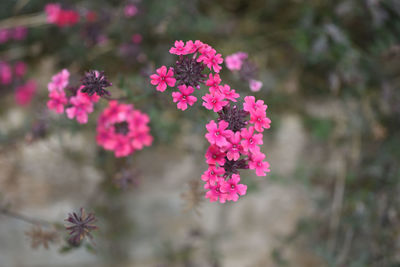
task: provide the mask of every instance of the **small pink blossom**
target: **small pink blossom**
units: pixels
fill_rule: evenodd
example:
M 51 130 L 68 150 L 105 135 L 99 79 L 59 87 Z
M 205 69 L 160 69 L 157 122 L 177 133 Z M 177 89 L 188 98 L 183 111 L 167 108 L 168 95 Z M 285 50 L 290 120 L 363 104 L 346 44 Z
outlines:
M 225 164 L 225 158 L 226 154 L 223 152 L 221 152 L 219 147 L 215 145 L 211 145 L 208 149 L 205 156 L 206 158 L 206 162 L 211 165 L 219 164 L 221 166 Z
M 206 82 L 206 86 L 210 87 L 210 92 L 214 93 L 215 91 L 219 91 L 219 84 L 221 83 L 221 79 L 219 75 L 219 74 L 212 75 L 214 74 L 210 73 L 209 75 L 209 79 Z
M 14 67 L 15 75 L 20 78 L 21 78 L 26 75 L 27 66 L 24 62 L 20 61 L 19 61 L 15 63 Z
M 231 160 L 237 161 L 240 157 L 240 155 L 243 151 L 243 149 L 241 143 L 240 143 L 242 139 L 241 134 L 241 132 L 237 131 L 239 132 L 235 132 L 228 140 L 229 141 L 227 147 L 226 146 L 227 153 L 227 157 L 230 161 Z
M 241 96 L 237 93 L 236 93 L 234 89 L 231 89 L 229 85 L 225 84 L 224 86 L 219 86 L 219 90 L 224 97 L 228 100 L 232 101 L 233 102 L 237 102 L 237 100 L 235 100 Z
M 63 69 L 62 71 L 56 74 L 52 77 L 52 81 L 48 84 L 48 89 L 50 92 L 55 90 L 62 91 L 65 89 L 69 82 L 69 78 L 70 74 L 68 70 L 67 69 Z
M 1 62 L 0 60 L 0 83 L 4 85 L 8 85 L 11 84 L 12 80 L 12 70 L 9 64 L 5 62 Z
M 215 112 L 222 110 L 223 106 L 225 106 L 229 103 L 225 99 L 223 94 L 216 92 L 212 93 L 204 95 L 202 98 L 204 101 L 202 105 L 206 108 Z
M 205 136 L 207 140 L 208 140 L 210 144 L 214 144 L 220 147 L 224 147 L 228 145 L 227 137 L 228 138 L 230 138 L 233 134 L 234 133 L 230 130 L 226 130 L 226 128 L 230 125 L 226 121 L 222 120 L 217 125 L 214 120 L 210 121 L 206 126 L 208 132 Z
M 47 102 L 47 106 L 50 110 L 54 110 L 55 112 L 60 114 L 64 112 L 64 108 L 66 104 L 67 106 L 68 100 L 64 91 L 63 91 L 54 90 L 49 93 L 49 101 Z
M 258 145 L 262 145 L 263 143 L 263 135 L 261 134 L 254 134 L 254 127 L 249 127 L 249 129 L 243 128 L 240 133 L 243 139 L 241 142 L 242 147 L 245 152 L 250 151 L 250 152 L 254 152 L 258 150 L 259 149 Z
M 247 190 L 247 186 L 243 184 L 239 184 L 240 180 L 240 175 L 236 174 L 233 174 L 231 178 L 221 185 L 220 190 L 222 192 L 228 195 L 227 196 L 226 198 L 227 200 L 236 202 L 239 198 L 239 194 L 241 196 L 245 195 Z
M 127 4 L 124 8 L 124 15 L 128 18 L 135 16 L 138 12 L 138 8 L 133 4 Z
M 218 182 L 214 185 L 210 183 L 206 183 L 204 187 L 205 189 L 209 189 L 210 190 L 206 192 L 205 198 L 209 198 L 211 203 L 212 202 L 218 201 L 219 198 L 220 203 L 225 203 L 227 198 L 227 194 L 221 192 L 221 187 L 225 185 L 226 181 L 222 178 L 218 178 L 217 181 Z
M 240 70 L 242 67 L 243 61 L 248 57 L 247 53 L 241 52 L 237 52 L 237 53 L 230 55 L 225 58 L 225 63 L 228 69 L 232 71 L 235 70 Z
M 246 112 L 247 110 L 251 114 L 255 113 L 258 110 L 262 110 L 265 112 L 267 108 L 267 105 L 264 105 L 264 101 L 263 100 L 259 100 L 255 101 L 255 97 L 253 96 L 246 96 L 244 99 L 243 107 Z
M 25 83 L 25 84 L 18 87 L 17 88 L 15 93 L 15 97 L 17 104 L 21 106 L 25 106 L 30 104 L 35 93 L 37 88 L 37 85 L 35 81 L 31 80 L 30 80 Z
M 249 82 L 249 86 L 252 92 L 256 92 L 260 91 L 261 88 L 263 84 L 261 81 L 251 79 Z
M 11 34 L 9 29 L 0 29 L 0 44 L 6 43 L 10 38 L 10 34 Z
M 218 177 L 222 176 L 225 172 L 224 168 L 213 165 L 210 165 L 209 167 L 204 173 L 201 177 L 202 180 L 206 182 L 212 183 L 216 183 L 218 178 Z
M 66 109 L 66 113 L 68 118 L 71 119 L 76 118 L 76 119 L 80 124 L 84 124 L 88 122 L 88 114 L 93 112 L 93 103 L 88 95 L 78 90 L 77 95 L 72 97 L 71 96 L 69 103 L 73 106 Z
M 269 166 L 270 166 L 268 162 L 264 162 L 265 154 L 259 151 L 257 151 L 257 152 L 251 155 L 249 163 L 249 168 L 252 169 L 256 170 L 256 175 L 259 176 L 266 176 L 266 172 L 270 172 Z
M 47 15 L 47 22 L 50 23 L 56 23 L 58 18 L 61 11 L 61 7 L 60 4 L 59 4 L 50 3 L 45 6 L 45 11 Z
M 143 38 L 141 34 L 137 33 L 135 34 L 133 34 L 131 39 L 133 43 L 138 44 L 140 44 L 142 42 Z
M 173 102 L 178 102 L 177 107 L 183 111 L 187 109 L 188 105 L 192 106 L 197 100 L 197 98 L 196 97 L 191 95 L 194 91 L 194 88 L 190 86 L 182 85 L 181 85 L 177 88 L 181 91 L 179 92 L 172 92 Z
M 171 54 L 180 55 L 185 55 L 189 53 L 185 46 L 184 42 L 181 40 L 179 41 L 175 41 L 175 46 L 170 49 L 169 51 Z
M 222 67 L 220 65 L 223 61 L 221 54 L 216 54 L 216 52 L 213 48 L 212 50 L 201 57 L 199 57 L 203 62 L 203 63 L 207 65 L 207 66 L 210 70 L 214 70 L 214 72 L 219 73 Z
M 28 31 L 26 27 L 20 26 L 15 28 L 14 28 L 12 32 L 12 33 L 14 40 L 20 41 L 21 40 L 25 39 L 27 35 Z
M 176 80 L 177 79 L 173 78 L 174 74 L 173 69 L 171 68 L 167 71 L 167 66 L 163 66 L 156 70 L 157 74 L 154 74 L 149 77 L 152 79 L 150 84 L 157 85 L 156 89 L 161 92 L 165 91 L 167 87 L 167 85 L 171 87 L 175 86 Z
M 250 115 L 250 123 L 254 123 L 254 128 L 259 132 L 263 132 L 265 127 L 265 129 L 269 129 L 270 127 L 271 120 L 267 117 L 266 118 L 266 114 L 264 110 L 258 109 Z

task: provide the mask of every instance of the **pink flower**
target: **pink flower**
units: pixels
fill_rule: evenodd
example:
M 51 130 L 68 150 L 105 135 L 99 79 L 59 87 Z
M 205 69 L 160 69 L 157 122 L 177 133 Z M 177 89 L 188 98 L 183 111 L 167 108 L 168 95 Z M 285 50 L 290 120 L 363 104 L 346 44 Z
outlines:
M 258 109 L 250 115 L 250 123 L 254 123 L 254 125 L 255 129 L 259 132 L 263 132 L 265 127 L 266 129 L 270 128 L 271 119 L 270 121 L 270 119 L 266 117 L 266 114 L 264 110 L 260 109 Z
M 10 30 L 8 29 L 0 29 L 0 44 L 5 43 L 10 39 Z
M 227 153 L 227 157 L 230 161 L 231 160 L 237 161 L 240 157 L 240 153 L 244 152 L 243 151 L 242 145 L 240 143 L 242 139 L 241 134 L 241 132 L 237 131 L 239 132 L 235 132 L 228 140 L 229 142 L 227 148 L 226 146 Z M 246 128 L 242 129 L 245 130 L 245 129 Z
M 206 182 L 213 183 L 213 184 L 217 182 L 218 177 L 222 176 L 225 172 L 224 168 L 213 165 L 210 165 L 209 167 L 204 173 L 201 177 L 202 180 Z
M 231 178 L 221 185 L 220 190 L 222 192 L 226 194 L 227 194 L 227 200 L 236 202 L 239 198 L 239 196 L 245 195 L 247 190 L 247 186 L 243 184 L 238 184 L 240 181 L 240 175 L 236 174 L 233 174 Z
M 5 62 L 1 62 L 0 60 L 0 83 L 4 85 L 9 85 L 12 81 L 12 70 L 9 64 Z
M 264 105 L 264 101 L 262 100 L 257 100 L 257 102 L 255 101 L 255 97 L 253 96 L 246 96 L 244 99 L 243 107 L 246 112 L 247 110 L 251 114 L 255 113 L 257 110 L 261 110 L 266 111 L 267 107 L 267 105 Z
M 142 38 L 143 39 L 141 34 L 137 33 L 138 34 L 133 34 L 132 37 L 132 39 L 131 39 L 133 43 L 138 44 L 140 44 L 142 42 Z
M 266 176 L 266 172 L 270 172 L 269 166 L 270 166 L 268 162 L 264 162 L 265 154 L 263 154 L 263 153 L 259 151 L 251 155 L 249 163 L 249 168 L 252 169 L 256 170 L 256 175 L 259 176 Z
M 66 109 L 67 117 L 70 119 L 76 118 L 76 119 L 80 124 L 84 124 L 88 122 L 88 114 L 93 112 L 93 104 L 90 98 L 87 94 L 83 93 L 79 90 L 78 89 L 77 95 L 70 98 L 70 99 L 69 103 L 73 106 Z
M 243 150 L 247 152 L 247 151 L 254 152 L 258 150 L 259 149 L 258 145 L 262 145 L 263 143 L 263 135 L 261 134 L 254 134 L 254 127 L 249 127 L 249 129 L 243 128 L 241 131 L 241 136 L 243 139 L 241 142 L 241 144 L 243 148 Z
M 228 103 L 228 101 L 224 100 L 224 95 L 220 94 L 222 93 L 215 92 L 213 95 L 212 93 L 204 95 L 202 98 L 204 101 L 202 105 L 206 108 L 215 112 L 221 111 L 224 105 L 225 107 Z
M 179 92 L 173 92 L 172 94 L 173 98 L 173 102 L 178 102 L 177 107 L 183 111 L 186 110 L 188 105 L 192 106 L 197 100 L 197 98 L 196 97 L 191 95 L 194 91 L 194 88 L 190 86 L 182 85 L 181 85 L 177 88 L 181 91 Z
M 219 198 L 220 203 L 224 203 L 226 202 L 227 194 L 221 192 L 221 187 L 225 185 L 226 181 L 222 178 L 218 178 L 217 183 L 214 185 L 209 183 L 205 184 L 204 188 L 207 189 L 209 189 L 210 190 L 206 192 L 205 198 L 209 198 L 211 203 L 212 202 L 218 201 Z
M 226 129 L 229 125 L 230 124 L 225 121 L 221 120 L 218 124 L 218 127 L 214 120 L 210 121 L 206 126 L 208 132 L 205 136 L 208 141 L 213 145 L 214 144 L 220 147 L 224 147 L 228 145 L 227 138 L 231 137 L 234 133 L 230 130 L 226 130 Z
M 163 66 L 156 70 L 157 74 L 154 74 L 149 77 L 152 79 L 150 84 L 157 85 L 156 89 L 161 92 L 165 91 L 167 87 L 167 85 L 171 87 L 175 86 L 176 80 L 177 79 L 173 78 L 174 74 L 173 69 L 171 68 L 170 67 L 167 73 L 167 66 Z
M 213 48 L 212 50 L 208 52 L 204 55 L 199 57 L 203 63 L 207 65 L 207 66 L 210 70 L 214 70 L 214 72 L 219 73 L 222 67 L 220 65 L 223 61 L 221 54 L 216 54 L 216 52 Z
M 121 104 L 116 101 L 110 101 L 108 107 L 103 111 L 99 117 L 97 127 L 97 143 L 105 149 L 114 151 L 115 157 L 122 157 L 127 156 L 138 150 L 142 149 L 145 146 L 150 146 L 154 138 L 150 134 L 150 129 L 147 124 L 150 122 L 148 115 L 134 109 L 133 105 L 129 104 Z
M 186 42 L 185 49 L 188 55 L 189 54 L 193 53 L 195 52 L 203 46 L 203 43 L 201 41 L 197 40 L 194 42 L 191 40 L 190 40 Z
M 135 16 L 138 12 L 138 10 L 136 6 L 132 4 L 127 4 L 124 8 L 124 12 L 125 16 L 129 18 Z
M 240 70 L 242 67 L 243 61 L 248 57 L 247 53 L 241 52 L 237 52 L 237 53 L 230 55 L 225 58 L 225 63 L 228 69 L 232 71 L 235 70 Z
M 48 84 L 48 89 L 50 92 L 55 90 L 62 91 L 65 89 L 69 82 L 69 78 L 70 74 L 68 70 L 67 69 L 63 69 L 62 71 L 56 74 L 52 77 L 52 81 Z
M 219 91 L 219 85 L 221 81 L 219 74 L 215 74 L 214 77 L 212 73 L 209 74 L 209 78 L 206 82 L 206 86 L 209 86 L 210 88 L 210 92 L 214 93 L 215 91 Z
M 18 87 L 17 88 L 15 94 L 15 98 L 18 105 L 24 106 L 29 105 L 36 91 L 37 86 L 35 81 L 31 80 L 30 79 L 27 83 Z
M 206 162 L 211 165 L 219 164 L 220 166 L 224 165 L 225 161 L 225 158 L 226 154 L 222 152 L 221 152 L 219 147 L 215 145 L 211 145 L 208 149 L 205 156 L 206 158 Z
M 237 93 L 236 93 L 234 89 L 231 89 L 229 85 L 225 84 L 224 86 L 219 86 L 219 89 L 221 93 L 226 99 L 231 101 L 233 102 L 237 102 L 236 98 L 238 98 L 241 96 Z
M 47 15 L 47 22 L 53 24 L 57 22 L 59 15 L 61 11 L 61 7 L 60 4 L 59 4 L 50 3 L 45 6 L 45 11 Z
M 173 47 L 168 51 L 172 54 L 179 55 L 184 55 L 189 54 L 188 50 L 185 47 L 185 45 L 183 41 L 181 40 L 179 41 L 175 41 L 175 47 Z M 191 50 L 191 47 L 190 48 Z
M 21 61 L 19 61 L 15 63 L 14 68 L 14 69 L 16 76 L 21 78 L 21 77 L 25 76 L 27 67 L 25 63 Z
M 13 36 L 14 40 L 20 41 L 21 40 L 25 39 L 27 35 L 28 31 L 26 27 L 19 26 L 19 27 L 14 28 L 13 32 Z
M 249 86 L 252 92 L 256 92 L 260 91 L 261 88 L 263 84 L 261 81 L 251 79 L 249 82 Z
M 49 93 L 49 97 L 50 99 L 47 103 L 47 107 L 51 110 L 55 110 L 55 112 L 60 114 L 64 112 L 64 107 L 68 102 L 68 100 L 66 96 L 64 91 L 62 91 L 54 90 Z

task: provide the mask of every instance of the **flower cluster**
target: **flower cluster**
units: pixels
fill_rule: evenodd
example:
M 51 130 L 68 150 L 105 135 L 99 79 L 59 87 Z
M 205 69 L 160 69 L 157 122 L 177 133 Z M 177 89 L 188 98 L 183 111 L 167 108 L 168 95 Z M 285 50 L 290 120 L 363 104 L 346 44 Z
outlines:
M 122 157 L 130 155 L 136 150 L 140 150 L 145 146 L 150 146 L 154 138 L 150 134 L 150 129 L 147 124 L 150 122 L 148 115 L 141 112 L 141 111 L 134 109 L 133 104 L 123 104 L 113 100 L 109 102 L 109 106 L 102 112 L 98 120 L 97 129 L 97 143 L 105 149 L 114 151 L 115 157 Z
M 45 6 L 45 10 L 47 17 L 47 22 L 51 24 L 54 24 L 60 27 L 72 26 L 79 22 L 80 17 L 78 12 L 71 10 L 62 9 L 60 4 L 56 3 L 50 3 Z
M 257 68 L 253 63 L 248 60 L 248 54 L 244 52 L 237 52 L 226 57 L 225 62 L 225 64 L 229 70 L 234 71 L 238 71 L 240 75 L 241 78 L 249 83 L 249 86 L 252 92 L 257 92 L 261 89 L 262 85 L 263 85 L 261 81 L 254 79 L 257 75 Z
M 191 41 L 184 42 L 182 41 L 176 41 L 174 46 L 168 51 L 172 54 L 178 55 L 179 58 L 176 62 L 174 67 L 167 68 L 165 65 L 156 70 L 157 73 L 150 76 L 152 85 L 157 85 L 156 89 L 161 92 L 164 92 L 167 88 L 167 86 L 174 87 L 177 83 L 179 92 L 172 93 L 173 101 L 178 103 L 177 104 L 178 109 L 186 110 L 188 106 L 192 106 L 198 99 L 192 95 L 195 89 L 200 89 L 200 84 L 208 83 L 211 80 L 220 79 L 218 74 L 221 69 L 221 65 L 223 61 L 221 54 L 219 54 L 209 45 L 197 40 L 195 42 Z M 218 106 L 224 97 L 215 96 L 219 94 L 215 90 L 206 98 L 213 103 L 206 106 L 209 109 L 213 108 L 214 104 Z M 221 100 L 217 103 L 214 103 L 210 96 Z M 210 72 L 208 77 L 204 72 L 207 67 Z M 209 80 L 205 80 L 209 77 Z
M 6 43 L 7 42 L 11 40 L 20 41 L 25 39 L 27 35 L 28 31 L 26 27 L 20 26 L 13 28 L 6 28 L 0 29 L 0 44 Z
M 239 169 L 254 169 L 257 176 L 265 176 L 269 169 L 269 163 L 264 160 L 266 155 L 261 152 L 260 147 L 263 143 L 263 130 L 270 128 L 270 120 L 266 115 L 267 105 L 261 100 L 257 100 L 252 96 L 245 96 L 242 109 L 237 102 L 240 96 L 236 91 L 226 84 L 222 84 L 219 74 L 223 59 L 212 47 L 199 41 L 186 41 L 176 41 L 175 46 L 170 49 L 170 53 L 180 56 L 174 68 L 163 66 L 157 70 L 157 74 L 150 75 L 152 85 L 157 85 L 157 90 L 162 92 L 166 90 L 167 86 L 173 87 L 177 82 L 179 91 L 172 93 L 173 101 L 177 103 L 178 109 L 185 110 L 196 102 L 197 98 L 192 95 L 194 88 L 200 89 L 200 84 L 205 84 L 209 90 L 202 98 L 204 107 L 217 113 L 218 121 L 211 120 L 206 126 L 207 132 L 205 136 L 210 145 L 205 155 L 208 168 L 201 177 L 206 183 L 204 187 L 208 190 L 205 197 L 212 202 L 219 200 L 222 204 L 228 201 L 237 201 L 240 196 L 246 194 L 247 186 L 240 183 Z M 243 69 L 248 54 L 242 53 L 225 60 L 230 69 L 239 70 Z M 207 75 L 202 72 L 206 67 L 212 72 Z
M 218 112 L 219 117 L 217 123 L 213 120 L 206 125 L 207 133 L 205 136 L 210 144 L 205 156 L 207 163 L 209 167 L 202 176 L 202 180 L 206 182 L 205 188 L 209 190 L 205 196 L 212 201 L 218 200 L 222 203 L 228 201 L 237 201 L 240 195 L 245 195 L 247 186 L 238 183 L 240 180 L 239 169 L 254 169 L 257 176 L 265 176 L 269 169 L 269 163 L 264 161 L 265 155 L 260 151 L 260 147 L 263 143 L 263 136 L 262 132 L 270 127 L 270 119 L 266 117 L 266 111 L 267 107 L 262 100 L 255 101 L 254 96 L 245 96 L 242 110 L 238 105 L 231 103 Z
M 47 103 L 48 108 L 60 114 L 64 112 L 65 108 L 68 119 L 75 119 L 81 124 L 85 124 L 88 120 L 88 114 L 93 113 L 93 107 L 94 103 L 98 102 L 100 95 L 94 94 L 95 90 L 92 95 L 84 93 L 85 85 L 81 85 L 72 96 L 68 97 L 65 90 L 69 84 L 69 78 L 70 74 L 68 70 L 64 69 L 52 77 L 52 81 L 48 84 L 49 96 L 49 100 Z

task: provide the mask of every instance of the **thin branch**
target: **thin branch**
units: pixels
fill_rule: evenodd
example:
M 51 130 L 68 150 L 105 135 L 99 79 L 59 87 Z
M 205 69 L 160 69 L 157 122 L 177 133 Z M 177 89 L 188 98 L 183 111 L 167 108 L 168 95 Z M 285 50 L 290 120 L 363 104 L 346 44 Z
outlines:
M 35 225 L 40 225 L 44 226 L 49 227 L 53 225 L 52 223 L 46 221 L 33 218 L 27 216 L 11 211 L 5 207 L 0 207 L 0 215 L 8 216 L 9 217 L 26 222 L 27 223 Z

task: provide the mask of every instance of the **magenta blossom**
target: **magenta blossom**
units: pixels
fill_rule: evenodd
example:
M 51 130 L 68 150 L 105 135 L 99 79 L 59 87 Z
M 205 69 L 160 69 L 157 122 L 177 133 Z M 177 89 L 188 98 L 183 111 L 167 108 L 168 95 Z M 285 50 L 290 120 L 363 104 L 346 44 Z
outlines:
M 240 180 L 240 175 L 236 174 L 233 174 L 231 178 L 221 185 L 223 186 L 220 187 L 220 191 L 226 194 L 227 194 L 227 200 L 230 200 L 235 202 L 239 199 L 239 195 L 241 196 L 245 195 L 247 190 L 247 186 L 243 184 L 239 184 Z
M 261 81 L 251 79 L 249 82 L 249 86 L 251 91 L 253 92 L 257 92 L 260 91 L 261 88 L 263 84 Z
M 31 80 L 30 80 L 25 83 L 25 84 L 18 87 L 17 88 L 15 94 L 15 98 L 18 105 L 22 106 L 26 106 L 30 104 L 35 93 L 37 88 L 37 85 L 35 81 Z
M 209 167 L 204 173 L 201 177 L 202 180 L 206 182 L 212 183 L 216 183 L 218 177 L 222 176 L 225 172 L 224 168 L 213 165 L 210 165 Z
M 254 124 L 255 129 L 259 132 L 263 132 L 265 127 L 265 129 L 269 129 L 270 127 L 271 120 L 267 117 L 266 116 L 265 111 L 258 109 L 250 115 L 251 119 L 250 120 L 251 123 L 255 123 Z
M 204 100 L 203 105 L 206 108 L 215 112 L 221 111 L 224 105 L 225 107 L 228 103 L 228 101 L 224 100 L 225 98 L 223 94 L 216 92 L 214 94 L 210 93 L 203 96 L 202 99 Z
M 11 84 L 12 80 L 12 70 L 9 64 L 5 62 L 0 61 L 0 83 L 4 85 L 8 85 Z
M 229 70 L 233 71 L 234 70 L 241 70 L 243 63 L 244 60 L 248 57 L 247 53 L 242 52 L 239 52 L 235 53 L 226 57 L 225 60 L 225 64 Z
M 191 95 L 194 91 L 194 88 L 190 86 L 182 85 L 181 85 L 177 88 L 181 91 L 179 92 L 173 92 L 172 94 L 173 98 L 173 102 L 178 102 L 177 107 L 183 111 L 186 110 L 188 105 L 192 106 L 197 100 L 197 98 L 196 97 Z
M 226 130 L 229 124 L 225 121 L 221 120 L 218 124 L 218 126 L 213 120 L 208 124 L 206 126 L 208 132 L 205 136 L 210 143 L 210 144 L 214 144 L 218 146 L 219 147 L 223 147 L 228 145 L 227 138 L 230 138 L 233 134 L 234 133 L 230 130 Z
M 68 118 L 71 119 L 76 118 L 77 122 L 81 124 L 86 124 L 88 121 L 88 114 L 92 113 L 93 111 L 93 102 L 97 102 L 99 98 L 96 94 L 96 98 L 91 97 L 86 94 L 81 92 L 81 90 L 78 90 L 77 95 L 70 98 L 69 102 L 72 106 L 66 109 L 66 113 Z
M 166 66 L 162 66 L 162 67 L 156 70 L 157 74 L 154 74 L 149 77 L 152 79 L 150 84 L 157 85 L 156 89 L 161 92 L 165 91 L 167 87 L 167 85 L 171 87 L 175 86 L 176 80 L 177 79 L 173 78 L 174 74 L 173 70 L 171 67 L 167 72 L 167 68 Z
M 229 85 L 225 84 L 224 86 L 219 86 L 219 89 L 222 95 L 228 100 L 233 102 L 237 102 L 237 100 L 235 99 L 239 98 L 240 95 L 237 93 L 236 93 L 234 89 L 231 89 Z
M 241 144 L 242 137 L 240 132 L 235 132 L 237 133 L 232 134 L 230 138 L 227 140 L 229 141 L 227 147 L 226 146 L 227 153 L 227 157 L 230 161 L 231 160 L 237 161 L 240 157 L 243 152 L 243 148 Z M 242 129 L 245 130 L 245 129 L 246 128 Z
M 205 189 L 209 189 L 209 191 L 207 191 L 205 197 L 210 199 L 210 202 L 214 202 L 219 200 L 220 203 L 225 203 L 227 198 L 227 194 L 222 192 L 221 190 L 222 186 L 224 186 L 226 182 L 225 181 L 223 178 L 219 178 L 218 177 L 217 182 L 215 185 L 208 183 L 206 183 L 204 187 Z
M 60 114 L 64 112 L 64 108 L 66 104 L 67 106 L 68 100 L 64 91 L 62 91 L 54 90 L 49 93 L 49 101 L 47 102 L 47 106 L 50 110 L 54 110 L 56 113 Z
M 266 176 L 266 172 L 270 172 L 269 166 L 270 166 L 268 162 L 264 162 L 265 154 L 259 151 L 258 151 L 250 156 L 249 168 L 255 170 L 257 175 L 260 176 Z
M 52 80 L 48 85 L 48 89 L 50 92 L 55 90 L 62 91 L 65 89 L 69 82 L 69 78 L 70 74 L 68 70 L 67 69 L 63 69 L 62 71 L 52 76 Z
M 186 48 L 184 43 L 181 39 L 180 41 L 175 41 L 175 46 L 170 49 L 169 51 L 171 54 L 180 55 L 184 55 L 189 54 L 189 52 L 187 48 Z M 190 49 L 192 48 L 191 46 Z
M 256 150 L 260 148 L 258 146 L 263 144 L 263 138 L 262 134 L 254 134 L 254 127 L 252 126 L 248 128 L 250 129 L 243 128 L 241 132 L 241 136 L 243 139 L 241 142 L 241 144 L 243 148 L 243 150 L 247 152 L 248 151 L 253 152 L 258 151 Z
M 205 156 L 206 157 L 206 161 L 209 165 L 213 165 L 218 164 L 221 166 L 224 165 L 225 161 L 225 157 L 226 155 L 223 151 L 222 153 L 219 147 L 215 145 L 211 145 L 208 149 Z

